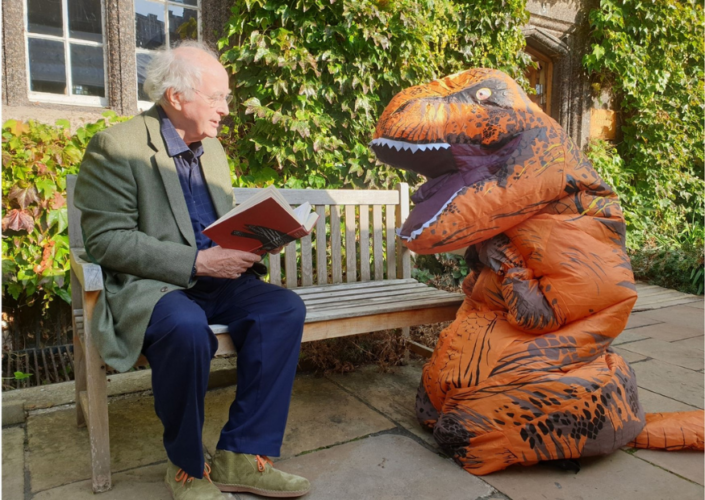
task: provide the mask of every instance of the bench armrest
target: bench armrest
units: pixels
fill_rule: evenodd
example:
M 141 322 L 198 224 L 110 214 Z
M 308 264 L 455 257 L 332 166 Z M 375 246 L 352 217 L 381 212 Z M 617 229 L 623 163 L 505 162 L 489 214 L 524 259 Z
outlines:
M 103 291 L 103 286 L 102 271 L 100 266 L 89 262 L 85 260 L 85 250 L 78 248 L 71 248 L 70 254 L 71 269 L 85 292 L 96 291 Z

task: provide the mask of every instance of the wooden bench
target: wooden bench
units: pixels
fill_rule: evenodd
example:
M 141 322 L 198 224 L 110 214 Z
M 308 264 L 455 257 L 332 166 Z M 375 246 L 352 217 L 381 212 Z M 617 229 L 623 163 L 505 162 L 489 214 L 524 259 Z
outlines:
M 410 253 L 396 237 L 395 228 L 401 226 L 409 211 L 408 184 L 401 184 L 394 190 L 281 190 L 291 206 L 309 201 L 321 216 L 312 234 L 298 242 L 289 243 L 281 254 L 269 256 L 270 282 L 292 289 L 304 299 L 307 309 L 303 338 L 304 342 L 391 329 L 400 329 L 409 349 L 428 356 L 429 349 L 408 339 L 409 327 L 452 320 L 465 296 L 434 289 L 411 279 Z M 76 177 L 68 176 L 67 183 L 74 333 L 75 379 L 77 422 L 79 426 L 87 426 L 91 443 L 93 492 L 107 491 L 111 485 L 106 366 L 91 340 L 90 321 L 93 307 L 103 288 L 101 267 L 86 261 L 80 227 L 80 213 L 72 203 Z M 225 325 L 210 325 L 219 340 L 217 355 L 235 354 L 235 350 Z M 235 188 L 234 194 L 238 203 L 245 200 L 257 190 Z

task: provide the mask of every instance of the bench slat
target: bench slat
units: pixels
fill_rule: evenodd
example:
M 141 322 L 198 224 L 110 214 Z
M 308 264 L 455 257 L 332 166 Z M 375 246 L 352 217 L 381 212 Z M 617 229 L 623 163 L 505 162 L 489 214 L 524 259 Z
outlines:
M 340 207 L 332 205 L 334 206 L 330 206 L 330 223 L 331 245 L 332 277 L 332 283 L 342 283 L 342 262 L 341 239 L 340 216 Z
M 326 249 L 326 239 L 325 206 L 320 205 L 316 207 L 316 212 L 319 216 L 316 226 L 316 263 L 317 283 L 320 285 L 326 284 L 328 281 L 327 254 Z
M 387 286 L 364 288 L 357 288 L 348 290 L 344 289 L 331 292 L 321 292 L 306 294 L 299 294 L 307 303 L 310 301 L 325 298 L 335 298 L 338 300 L 345 300 L 346 297 L 355 296 L 363 296 L 383 295 L 398 290 L 405 291 L 409 291 L 417 289 L 424 289 L 428 290 L 433 289 L 421 283 L 403 283 L 405 284 Z
M 462 302 L 462 298 L 457 298 L 451 295 L 450 297 L 440 297 L 432 299 L 428 298 L 393 303 L 381 304 L 373 306 L 367 305 L 363 305 L 346 308 L 339 308 L 328 310 L 312 311 L 306 315 L 306 323 L 318 322 L 351 317 L 360 317 L 377 314 L 418 309 L 431 308 L 444 305 L 453 306 L 457 308 Z
M 277 285 L 281 285 L 281 254 L 269 254 L 269 269 L 270 283 Z
M 384 263 L 383 235 L 382 233 L 383 229 L 382 220 L 382 205 L 373 205 L 373 240 L 374 262 L 374 280 L 380 280 L 384 279 L 383 267 Z
M 301 296 L 311 293 L 316 293 L 324 291 L 347 290 L 353 290 L 357 288 L 369 288 L 381 286 L 387 286 L 404 283 L 419 283 L 413 279 L 407 279 L 405 280 L 389 280 L 365 282 L 361 282 L 346 284 L 331 284 L 309 287 L 297 289 L 296 292 Z
M 285 246 L 285 265 L 286 287 L 289 289 L 293 289 L 298 287 L 297 274 L 297 254 L 296 250 L 297 242 L 293 241 Z
M 346 205 L 369 204 L 398 204 L 400 199 L 398 190 L 319 190 L 297 189 L 280 189 L 279 191 L 284 197 L 287 202 L 292 205 L 299 205 L 308 201 L 312 205 Z M 258 192 L 258 189 L 246 188 L 234 188 L 233 192 L 238 204 L 245 201 Z
M 387 279 L 393 279 L 397 278 L 397 269 L 396 244 L 395 246 L 396 238 L 396 229 L 395 231 L 396 218 L 395 211 L 396 207 L 393 205 L 386 205 L 386 233 L 387 255 Z
M 433 291 L 419 290 L 402 291 L 382 296 L 370 297 L 349 297 L 342 299 L 318 299 L 311 302 L 306 302 L 307 311 L 317 311 L 322 309 L 355 307 L 359 305 L 363 306 L 368 303 L 371 307 L 381 304 L 389 304 L 403 302 L 410 300 L 418 300 L 424 298 L 434 299 L 448 297 L 447 292 L 439 293 Z
M 369 236 L 369 205 L 360 205 L 359 210 L 359 217 L 360 251 L 360 277 L 361 281 L 370 281 L 370 259 Z
M 357 281 L 357 274 L 356 270 L 357 266 L 356 223 L 355 205 L 345 205 L 345 242 L 346 264 L 346 280 L 348 283 Z
M 313 283 L 312 251 L 312 238 L 310 234 L 301 239 L 301 266 L 302 286 L 311 286 Z
M 401 183 L 396 186 L 400 196 L 399 208 L 396 212 L 396 227 L 401 228 L 409 215 L 409 189 L 407 183 Z M 410 253 L 407 247 L 403 245 L 401 239 L 397 237 L 396 243 L 399 248 L 399 252 L 397 252 L 397 276 L 407 278 L 411 276 Z

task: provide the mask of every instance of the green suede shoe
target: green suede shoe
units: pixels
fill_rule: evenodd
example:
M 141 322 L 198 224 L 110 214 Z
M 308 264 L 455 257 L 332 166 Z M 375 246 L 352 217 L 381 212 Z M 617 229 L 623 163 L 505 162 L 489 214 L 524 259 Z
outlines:
M 280 471 L 274 468 L 272 462 L 267 457 L 236 453 L 224 450 L 217 450 L 213 459 L 212 481 L 223 492 L 247 492 L 268 497 L 285 498 L 302 496 L 310 491 L 310 482 L 305 478 Z
M 213 484 L 209 476 L 210 472 L 210 467 L 205 463 L 204 479 L 199 479 L 189 476 L 181 469 L 170 461 L 168 461 L 167 470 L 165 478 L 166 485 L 172 494 L 174 500 L 222 500 L 223 496 L 219 489 Z

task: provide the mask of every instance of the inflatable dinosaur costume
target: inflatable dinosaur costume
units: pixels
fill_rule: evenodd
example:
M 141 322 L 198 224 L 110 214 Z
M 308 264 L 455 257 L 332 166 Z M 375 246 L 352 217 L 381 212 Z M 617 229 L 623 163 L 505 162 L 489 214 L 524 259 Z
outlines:
M 417 417 L 432 430 L 438 443 L 470 473 L 484 475 L 512 465 L 607 454 L 625 445 L 663 449 L 703 449 L 703 412 L 645 415 L 638 398 L 634 371 L 609 345 L 624 328 L 637 297 L 629 259 L 625 252 L 625 223 L 615 192 L 604 182 L 559 125 L 536 106 L 510 77 L 497 70 L 474 69 L 402 91 L 391 101 L 379 121 L 371 147 L 381 162 L 424 175 L 429 180 L 411 197 L 416 205 L 399 233 L 410 249 L 420 254 L 463 250 L 472 270 L 462 284 L 467 297 L 454 322 L 441 333 L 432 358 L 424 368 L 417 400 Z

